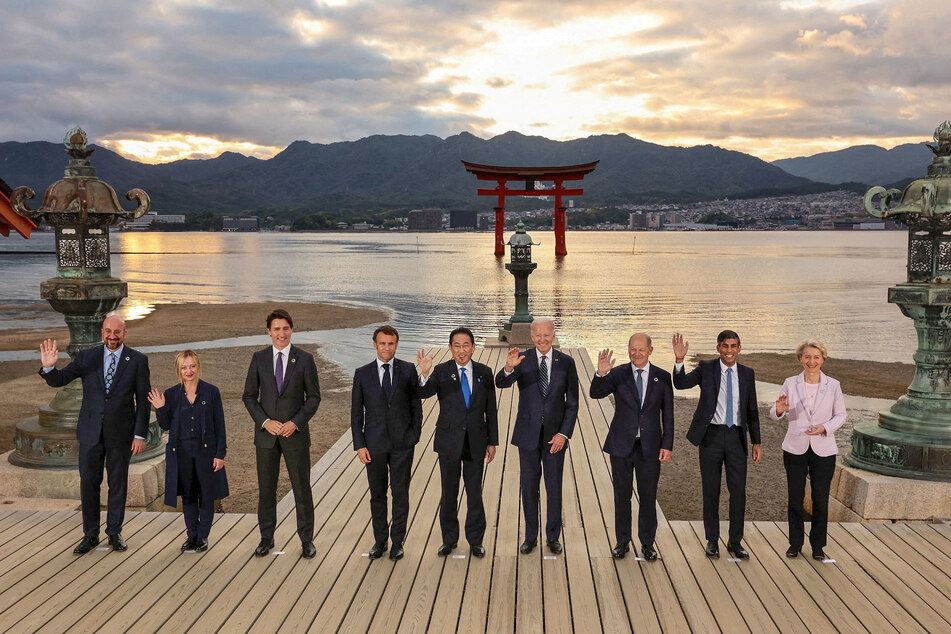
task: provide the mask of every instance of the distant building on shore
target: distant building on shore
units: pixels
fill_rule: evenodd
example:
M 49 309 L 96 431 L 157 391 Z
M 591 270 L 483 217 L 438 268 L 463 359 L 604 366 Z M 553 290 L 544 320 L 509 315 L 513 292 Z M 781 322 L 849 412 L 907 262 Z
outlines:
M 222 231 L 231 232 L 245 231 L 250 232 L 254 232 L 259 231 L 259 225 L 257 216 L 224 216 L 222 219 Z
M 449 213 L 449 225 L 451 229 L 478 229 L 478 213 L 474 210 L 451 210 Z
M 147 212 L 146 214 L 130 222 L 125 225 L 126 229 L 131 230 L 147 230 L 156 225 L 174 225 L 178 224 L 182 225 L 186 222 L 184 214 L 159 214 L 156 212 Z
M 420 210 L 411 210 L 408 215 L 408 225 L 410 231 L 440 231 L 443 227 L 443 211 L 440 209 L 422 209 Z

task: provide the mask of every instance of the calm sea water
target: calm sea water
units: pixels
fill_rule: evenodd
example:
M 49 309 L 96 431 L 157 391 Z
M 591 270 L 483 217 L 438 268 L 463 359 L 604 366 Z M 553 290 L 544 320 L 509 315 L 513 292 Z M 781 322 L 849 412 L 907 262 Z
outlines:
M 568 232 L 568 257 L 557 261 L 552 232 L 532 232 L 537 269 L 529 279 L 533 315 L 554 317 L 562 345 L 625 350 L 628 335 L 642 329 L 655 337 L 655 362 L 671 365 L 670 336 L 683 331 L 693 351 L 713 351 L 716 333 L 727 327 L 739 331 L 745 351 L 791 351 L 805 338 L 820 338 L 836 357 L 910 362 L 917 343 L 911 321 L 885 300 L 888 286 L 905 279 L 906 232 Z M 113 273 L 129 283 L 128 316 L 142 316 L 153 304 L 168 302 L 320 301 L 388 309 L 401 333 L 403 356 L 410 356 L 409 346 L 444 342 L 449 330 L 460 323 L 472 327 L 480 338 L 493 335 L 514 309 L 513 277 L 493 254 L 491 233 L 441 233 L 437 234 L 113 233 Z M 40 282 L 56 274 L 53 254 L 24 255 L 27 250 L 53 251 L 52 233 L 38 233 L 29 241 L 11 237 L 0 241 L 0 305 L 37 304 Z M 339 355 L 367 356 L 370 328 L 344 332 L 327 338 Z M 23 326 L 30 313 L 0 311 L 0 328 Z

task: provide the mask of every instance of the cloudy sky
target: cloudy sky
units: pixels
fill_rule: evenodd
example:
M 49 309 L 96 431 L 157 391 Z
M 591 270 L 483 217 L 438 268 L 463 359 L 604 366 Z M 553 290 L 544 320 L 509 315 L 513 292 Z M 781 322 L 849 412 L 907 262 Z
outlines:
M 886 147 L 928 139 L 938 123 L 951 116 L 951 51 L 946 33 L 951 9 L 947 0 L 739 0 L 266 0 L 0 0 L 0 141 L 60 140 L 69 126 L 81 124 L 93 140 L 135 159 L 156 162 L 191 156 L 215 156 L 226 149 L 267 158 L 298 138 L 325 143 L 379 134 L 433 134 L 443 138 L 466 130 L 486 139 L 509 130 L 560 139 L 619 133 L 666 145 L 714 144 L 771 160 L 872 142 Z

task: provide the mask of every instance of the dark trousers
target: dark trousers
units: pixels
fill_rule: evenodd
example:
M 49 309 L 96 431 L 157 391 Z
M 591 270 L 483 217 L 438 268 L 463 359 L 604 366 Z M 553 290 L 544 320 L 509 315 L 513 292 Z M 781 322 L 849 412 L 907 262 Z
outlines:
M 632 540 L 632 505 L 633 481 L 635 473 L 639 500 L 638 523 L 638 536 L 642 545 L 650 545 L 654 543 L 657 527 L 656 498 L 660 469 L 659 455 L 655 454 L 645 459 L 643 455 L 640 440 L 636 440 L 632 453 L 625 457 L 610 456 L 613 478 L 615 510 L 615 531 L 618 544 L 625 544 Z
M 525 522 L 525 539 L 536 540 L 539 534 L 539 516 L 540 482 L 544 474 L 547 502 L 547 515 L 545 531 L 546 539 L 553 541 L 559 541 L 562 527 L 562 478 L 566 448 L 555 454 L 551 454 L 548 440 L 541 441 L 536 449 L 519 448 L 521 496 Z
M 409 512 L 409 490 L 414 453 L 414 446 L 407 449 L 398 450 L 392 449 L 386 452 L 376 451 L 371 453 L 371 462 L 366 465 L 366 470 L 370 494 L 370 505 L 374 537 L 376 544 L 386 544 L 388 533 L 394 544 L 401 544 L 405 541 L 407 519 Z M 387 494 L 388 480 L 392 498 L 392 522 L 388 527 L 387 516 Z
M 487 523 L 482 496 L 483 456 L 471 457 L 468 451 L 468 437 L 466 437 L 466 449 L 461 459 L 449 459 L 441 455 L 438 458 L 441 478 L 442 492 L 439 515 L 443 544 L 454 544 L 458 542 L 459 534 L 459 526 L 457 505 L 460 474 L 462 477 L 466 493 L 467 509 L 465 528 L 466 538 L 470 545 L 481 545 Z
M 119 535 L 123 524 L 127 492 L 128 469 L 131 457 L 131 443 L 115 446 L 107 446 L 101 441 L 95 445 L 79 445 L 79 465 L 81 488 L 81 500 L 84 536 L 89 537 L 98 537 L 100 525 L 100 491 L 105 467 L 108 483 L 108 499 L 106 523 L 106 535 L 111 536 Z
M 300 443 L 290 447 L 283 447 L 284 438 L 278 437 L 273 448 L 256 447 L 257 470 L 259 489 L 258 519 L 261 539 L 272 539 L 276 528 L 276 495 L 281 455 L 283 454 L 295 500 L 297 523 L 297 533 L 303 543 L 312 541 L 314 529 L 314 507 L 310 479 L 310 457 L 309 448 Z
M 729 493 L 729 543 L 739 544 L 742 539 L 744 529 L 747 458 L 743 446 L 742 430 L 740 426 L 728 427 L 710 424 L 699 448 L 699 458 L 702 486 L 704 526 L 707 541 L 719 540 L 719 503 L 722 472 L 725 466 L 727 488 Z
M 208 538 L 214 515 L 214 498 L 210 495 L 203 495 L 197 469 L 197 464 L 200 457 L 200 444 L 198 440 L 192 441 L 183 441 L 179 443 L 178 464 L 179 493 L 182 499 L 184 520 L 186 525 L 186 531 L 189 538 Z
M 813 552 L 825 548 L 827 537 L 828 505 L 831 481 L 835 470 L 836 456 L 817 456 L 810 446 L 804 454 L 798 455 L 783 451 L 783 459 L 787 477 L 789 542 L 792 548 L 801 549 L 804 541 L 804 502 L 806 475 L 810 478 L 812 504 L 812 519 L 809 538 Z

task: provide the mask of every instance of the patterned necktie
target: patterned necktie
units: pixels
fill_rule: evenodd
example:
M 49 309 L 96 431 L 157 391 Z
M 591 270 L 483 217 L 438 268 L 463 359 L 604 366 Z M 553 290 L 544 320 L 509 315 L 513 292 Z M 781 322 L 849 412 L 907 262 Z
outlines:
M 277 392 L 280 393 L 282 389 L 283 385 L 283 380 L 284 370 L 283 363 L 282 359 L 283 355 L 282 351 L 279 351 L 277 357 L 277 362 L 275 368 L 275 377 Z
M 382 365 L 383 369 L 383 374 L 381 386 L 382 390 L 388 402 L 390 400 L 392 391 L 392 385 L 390 371 L 390 363 L 385 363 Z
M 547 356 L 542 355 L 539 367 L 539 388 L 543 398 L 547 398 L 550 385 L 548 373 Z
M 109 363 L 105 377 L 105 388 L 107 395 L 110 391 L 113 383 L 117 362 L 115 353 L 109 353 Z
M 466 368 L 460 368 L 461 378 L 461 386 L 465 404 L 467 408 L 469 408 L 471 391 L 470 388 L 466 373 Z
M 643 375 L 644 369 L 637 369 L 636 371 L 637 375 L 635 380 L 638 400 L 640 406 L 643 407 L 644 390 Z
M 726 427 L 730 428 L 734 425 L 733 396 L 732 374 L 733 370 L 732 368 L 728 368 L 726 374 L 727 385 L 726 388 L 726 412 L 725 421 Z

